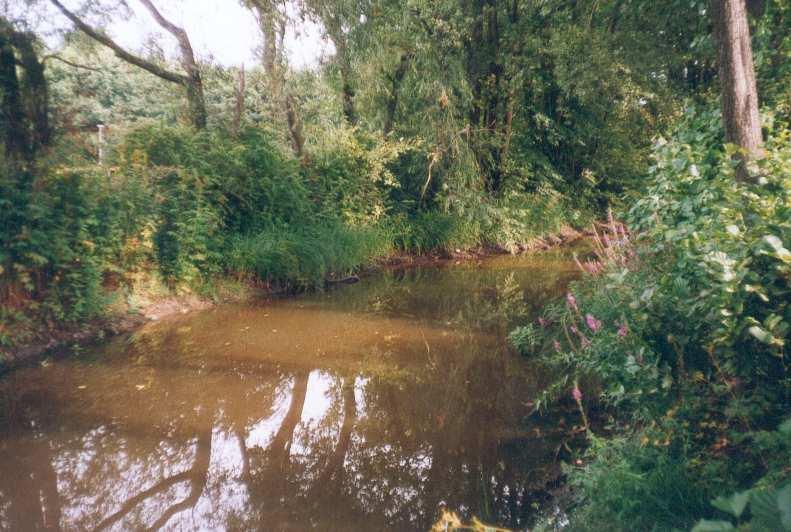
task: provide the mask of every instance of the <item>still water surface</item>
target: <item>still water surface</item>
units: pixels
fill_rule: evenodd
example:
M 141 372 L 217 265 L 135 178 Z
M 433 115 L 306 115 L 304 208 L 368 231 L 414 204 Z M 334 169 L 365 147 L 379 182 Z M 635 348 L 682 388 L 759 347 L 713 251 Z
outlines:
M 545 485 L 557 475 L 556 451 L 564 436 L 562 412 L 541 418 L 529 417 L 531 403 L 547 379 L 540 369 L 507 348 L 504 338 L 512 325 L 558 294 L 576 274 L 568 255 L 559 252 L 383 272 L 352 286 L 317 294 L 251 304 L 225 305 L 177 319 L 149 325 L 131 335 L 122 336 L 88 352 L 14 372 L 0 380 L 0 530 L 428 530 L 442 508 L 509 527 L 524 527 L 544 499 Z

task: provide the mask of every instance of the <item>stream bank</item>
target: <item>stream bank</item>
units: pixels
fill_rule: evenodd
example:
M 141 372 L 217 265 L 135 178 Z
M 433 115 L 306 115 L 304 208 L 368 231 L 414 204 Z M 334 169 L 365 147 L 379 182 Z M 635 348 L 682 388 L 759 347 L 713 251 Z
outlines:
M 175 294 L 151 280 L 143 283 L 147 288 L 140 290 L 135 289 L 131 295 L 120 293 L 114 296 L 115 303 L 109 306 L 106 314 L 78 325 L 58 324 L 45 324 L 33 325 L 26 335 L 28 339 L 10 347 L 0 347 L 0 376 L 18 367 L 42 361 L 52 352 L 82 345 L 89 345 L 119 334 L 131 332 L 148 322 L 177 317 L 195 311 L 204 310 L 218 304 L 243 302 L 256 298 L 262 298 L 294 293 L 289 290 L 249 280 L 237 281 L 230 279 L 219 279 L 209 295 L 203 295 L 187 289 Z M 540 252 L 571 245 L 590 234 L 586 231 L 580 231 L 569 226 L 563 226 L 557 233 L 535 238 L 510 250 L 499 246 L 481 246 L 469 249 L 437 250 L 425 254 L 395 253 L 360 269 L 348 278 L 325 279 L 327 286 L 344 284 L 344 280 L 364 278 L 383 270 L 436 264 L 444 262 L 473 261 L 500 255 Z

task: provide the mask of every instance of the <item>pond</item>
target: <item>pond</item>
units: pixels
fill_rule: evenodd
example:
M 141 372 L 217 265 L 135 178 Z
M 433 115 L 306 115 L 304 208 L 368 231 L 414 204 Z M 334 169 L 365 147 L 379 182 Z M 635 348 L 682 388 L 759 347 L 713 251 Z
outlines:
M 549 379 L 543 370 L 508 348 L 505 337 L 512 326 L 558 295 L 577 274 L 567 251 L 388 270 L 364 278 L 357 284 L 291 298 L 227 305 L 152 324 L 101 345 L 13 372 L 0 380 L 0 530 L 429 530 L 444 507 L 464 517 L 522 529 L 547 500 L 547 487 L 559 478 L 558 451 L 576 417 L 562 408 L 542 416 L 531 416 L 532 402 Z

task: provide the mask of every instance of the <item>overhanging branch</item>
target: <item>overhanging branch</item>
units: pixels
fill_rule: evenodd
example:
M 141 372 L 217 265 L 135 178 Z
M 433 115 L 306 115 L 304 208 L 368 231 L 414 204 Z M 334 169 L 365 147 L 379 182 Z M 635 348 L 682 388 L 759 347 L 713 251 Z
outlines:
M 93 28 L 82 20 L 74 13 L 69 10 L 58 0 L 50 0 L 52 4 L 56 7 L 80 30 L 93 39 L 109 48 L 113 50 L 118 57 L 127 62 L 139 67 L 164 80 L 182 85 L 186 85 L 188 81 L 184 75 L 167 70 L 154 63 L 144 59 L 129 52 L 123 48 L 108 36 L 102 32 Z

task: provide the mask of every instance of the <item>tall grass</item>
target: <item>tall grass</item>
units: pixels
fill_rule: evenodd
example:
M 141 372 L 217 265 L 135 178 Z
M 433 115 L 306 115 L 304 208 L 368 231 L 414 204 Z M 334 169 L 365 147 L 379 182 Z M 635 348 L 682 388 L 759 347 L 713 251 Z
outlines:
M 316 225 L 299 228 L 277 227 L 250 234 L 237 236 L 232 240 L 226 260 L 227 268 L 238 275 L 256 278 L 277 285 L 296 288 L 318 286 L 328 275 L 343 276 L 390 253 L 392 249 L 392 239 L 389 231 L 376 227 L 351 227 L 338 223 L 330 223 L 326 225 Z

